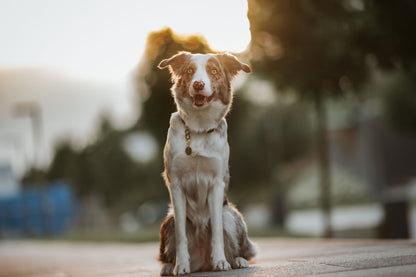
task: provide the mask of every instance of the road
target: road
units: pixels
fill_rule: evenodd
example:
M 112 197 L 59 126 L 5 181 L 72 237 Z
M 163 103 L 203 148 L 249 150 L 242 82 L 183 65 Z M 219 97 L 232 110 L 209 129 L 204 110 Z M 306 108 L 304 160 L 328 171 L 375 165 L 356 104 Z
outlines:
M 405 240 L 388 241 L 372 240 L 329 240 L 307 239 L 254 239 L 260 251 L 256 259 L 251 263 L 248 269 L 233 270 L 226 272 L 195 273 L 187 276 L 239 276 L 246 277 L 291 276 L 363 276 L 368 277 L 377 276 L 416 276 L 416 242 Z M 134 244 L 105 243 L 66 242 L 58 241 L 0 241 L 0 277 L 36 277 L 40 276 L 53 277 L 78 276 L 82 277 L 99 276 L 138 276 L 143 277 L 159 275 L 160 265 L 156 260 L 158 249 L 157 243 Z

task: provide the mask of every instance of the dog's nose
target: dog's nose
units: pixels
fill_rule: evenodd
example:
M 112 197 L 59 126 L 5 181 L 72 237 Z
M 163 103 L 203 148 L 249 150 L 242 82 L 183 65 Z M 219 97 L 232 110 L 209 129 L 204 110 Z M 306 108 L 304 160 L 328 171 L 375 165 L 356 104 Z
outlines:
M 194 81 L 193 86 L 193 88 L 197 91 L 203 90 L 204 89 L 204 85 L 205 85 L 203 81 Z

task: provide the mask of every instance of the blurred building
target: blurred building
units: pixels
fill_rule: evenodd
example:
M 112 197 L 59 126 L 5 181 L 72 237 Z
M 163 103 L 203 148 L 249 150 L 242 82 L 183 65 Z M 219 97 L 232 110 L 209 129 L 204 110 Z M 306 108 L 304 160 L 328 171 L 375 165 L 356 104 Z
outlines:
M 329 146 L 331 173 L 331 202 L 334 208 L 331 214 L 331 223 L 337 237 L 364 237 L 399 238 L 416 237 L 416 207 L 411 205 L 416 200 L 414 181 L 416 177 L 416 134 L 400 130 L 391 126 L 378 115 L 371 112 L 368 105 L 352 107 L 341 107 L 331 103 L 330 108 L 330 127 L 327 134 Z M 321 236 L 323 231 L 321 211 L 317 209 L 319 197 L 319 182 L 316 159 L 313 155 L 287 168 L 284 171 L 295 176 L 288 194 L 288 200 L 291 211 L 288 215 L 286 227 L 292 231 L 317 236 Z
M 331 161 L 335 164 L 341 166 L 362 180 L 369 188 L 373 196 L 383 205 L 384 217 L 379 230 L 379 236 L 387 238 L 408 238 L 409 234 L 408 212 L 409 208 L 408 203 L 411 199 L 410 190 L 410 183 L 416 176 L 416 135 L 409 132 L 401 131 L 390 126 L 377 117 L 366 116 L 359 110 L 353 110 L 353 121 L 348 125 L 332 130 L 330 137 Z

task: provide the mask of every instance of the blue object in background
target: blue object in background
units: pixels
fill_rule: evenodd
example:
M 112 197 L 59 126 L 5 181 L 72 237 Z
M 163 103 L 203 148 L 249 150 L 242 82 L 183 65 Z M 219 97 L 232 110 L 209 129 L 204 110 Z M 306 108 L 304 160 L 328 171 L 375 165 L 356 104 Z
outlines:
M 72 202 L 72 195 L 69 187 L 62 183 L 60 184 L 56 184 L 48 188 L 43 195 L 42 202 L 42 210 L 44 215 L 45 225 L 45 232 L 49 234 L 57 234 L 65 232 L 70 226 L 70 222 L 71 220 L 73 207 Z
M 41 206 L 41 202 L 40 195 L 41 193 L 34 190 L 24 190 L 19 196 L 21 202 L 21 206 L 22 210 L 21 211 L 23 227 L 21 231 L 23 234 L 34 235 L 40 235 L 43 233 L 42 228 L 42 216 L 40 208 Z
M 70 188 L 65 182 L 58 182 L 49 185 L 45 188 L 41 189 L 27 189 L 23 190 L 16 196 L 4 198 L 0 198 L 0 235 L 8 237 L 12 236 L 31 236 L 54 235 L 62 234 L 70 228 L 74 209 L 74 199 Z
M 2 200 L 0 200 L 1 220 L 0 218 L 2 234 L 5 230 L 7 235 L 17 236 L 21 234 L 23 229 L 23 225 L 22 210 L 20 196 L 13 196 Z

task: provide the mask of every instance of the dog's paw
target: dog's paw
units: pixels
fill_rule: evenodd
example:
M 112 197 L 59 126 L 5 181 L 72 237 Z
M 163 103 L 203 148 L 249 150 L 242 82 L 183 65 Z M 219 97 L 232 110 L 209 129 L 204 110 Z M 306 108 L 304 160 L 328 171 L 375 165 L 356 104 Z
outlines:
M 160 273 L 161 276 L 169 276 L 173 275 L 173 273 L 174 265 L 172 263 L 168 263 L 163 265 Z
M 177 262 L 173 270 L 173 275 L 183 275 L 189 273 L 190 273 L 190 266 L 189 262 Z
M 245 258 L 241 257 L 237 257 L 236 259 L 235 257 L 235 265 L 236 267 L 234 268 L 247 268 L 249 266 L 248 262 Z
M 213 270 L 216 271 L 223 271 L 230 270 L 231 268 L 230 264 L 224 259 L 224 260 L 213 261 Z

